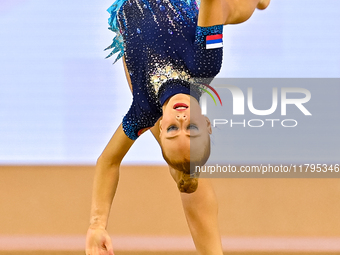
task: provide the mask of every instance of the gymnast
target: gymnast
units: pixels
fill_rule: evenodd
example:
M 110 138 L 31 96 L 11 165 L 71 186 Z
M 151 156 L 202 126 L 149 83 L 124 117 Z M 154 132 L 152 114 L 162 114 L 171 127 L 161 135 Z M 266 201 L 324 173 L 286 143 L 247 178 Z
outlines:
M 186 217 L 198 254 L 215 255 L 223 254 L 217 219 L 217 201 L 209 179 L 200 179 L 190 172 L 190 165 L 204 165 L 210 154 L 210 141 L 211 127 L 209 119 L 202 115 L 199 103 L 201 92 L 219 72 L 222 62 L 222 43 L 223 25 L 240 23 L 249 19 L 256 8 L 265 9 L 271 0 L 201 0 L 199 10 L 195 0 L 117 0 L 108 10 L 111 15 L 109 21 L 110 29 L 116 33 L 112 45 L 107 48 L 113 49 L 109 56 L 118 53 L 117 60 L 122 57 L 126 75 L 133 97 L 132 105 L 97 161 L 93 189 L 90 226 L 87 233 L 86 248 L 86 255 L 114 255 L 113 247 L 106 229 L 112 202 L 117 187 L 119 176 L 119 168 L 123 158 L 138 137 L 147 130 L 151 131 L 161 148 L 163 156 L 169 167 L 170 173 L 179 189 Z

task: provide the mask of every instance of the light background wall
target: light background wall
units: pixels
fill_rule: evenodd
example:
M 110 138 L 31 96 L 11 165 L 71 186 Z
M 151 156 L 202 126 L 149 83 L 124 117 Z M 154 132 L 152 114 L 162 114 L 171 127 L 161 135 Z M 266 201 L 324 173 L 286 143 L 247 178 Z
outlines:
M 340 186 L 337 179 L 256 179 L 212 179 L 219 203 L 219 224 L 222 236 L 241 237 L 285 237 L 296 238 L 300 237 L 329 238 L 340 237 L 340 206 L 339 202 Z M 2 166 L 0 170 L 1 178 L 0 185 L 0 251 L 2 236 L 70 236 L 77 235 L 84 236 L 88 227 L 91 197 L 91 189 L 94 170 L 94 166 Z M 185 219 L 178 191 L 168 172 L 167 167 L 153 166 L 123 166 L 117 193 L 112 208 L 108 229 L 111 235 L 120 236 L 190 236 Z M 263 248 L 270 247 L 268 242 Z
M 111 65 L 114 59 L 103 60 L 108 53 L 102 51 L 111 42 L 113 35 L 107 28 L 108 14 L 105 10 L 113 3 L 107 0 L 98 2 L 79 0 L 70 1 L 2 0 L 0 6 L 0 164 L 93 164 L 125 114 L 131 102 L 131 96 L 124 76 L 121 62 Z M 275 0 L 266 11 L 256 11 L 251 20 L 236 26 L 226 26 L 224 30 L 224 63 L 219 77 L 340 77 L 340 50 L 339 46 L 340 2 L 336 0 L 328 0 L 323 2 L 302 0 L 297 1 L 289 0 L 281 1 Z M 150 134 L 144 134 L 136 143 L 126 157 L 124 162 L 132 164 L 163 164 L 158 146 Z M 232 146 L 239 146 L 236 151 L 242 150 L 242 143 L 237 143 Z M 335 89 L 334 94 L 339 94 L 339 89 Z

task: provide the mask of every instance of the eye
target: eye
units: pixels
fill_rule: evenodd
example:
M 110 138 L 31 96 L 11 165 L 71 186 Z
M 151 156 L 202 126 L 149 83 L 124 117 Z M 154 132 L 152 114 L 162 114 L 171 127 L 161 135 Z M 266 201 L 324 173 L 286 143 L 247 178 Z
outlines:
M 167 128 L 167 132 L 178 130 L 178 127 L 174 125 L 172 125 Z
M 187 128 L 187 130 L 198 130 L 198 127 L 194 124 L 189 124 Z

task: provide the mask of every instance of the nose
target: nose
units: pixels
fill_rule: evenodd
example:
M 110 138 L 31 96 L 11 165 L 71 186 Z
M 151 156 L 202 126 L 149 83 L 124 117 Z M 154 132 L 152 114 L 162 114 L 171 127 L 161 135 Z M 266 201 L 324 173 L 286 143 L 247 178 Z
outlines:
M 177 120 L 179 121 L 183 121 L 187 120 L 187 115 L 185 114 L 178 114 L 176 117 Z

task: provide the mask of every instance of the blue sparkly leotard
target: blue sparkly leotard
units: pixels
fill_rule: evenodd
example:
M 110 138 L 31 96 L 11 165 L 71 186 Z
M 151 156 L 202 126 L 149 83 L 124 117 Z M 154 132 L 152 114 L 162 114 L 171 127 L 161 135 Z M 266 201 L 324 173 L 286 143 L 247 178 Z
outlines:
M 222 47 L 219 39 L 222 35 L 223 26 L 197 27 L 198 8 L 194 0 L 157 0 L 118 0 L 107 10 L 112 14 L 109 20 L 110 28 L 117 34 L 109 48 L 113 48 L 111 55 L 118 52 L 118 58 L 124 55 L 133 90 L 133 102 L 122 123 L 124 132 L 130 139 L 135 140 L 143 131 L 153 126 L 162 115 L 161 107 L 167 99 L 178 93 L 191 94 L 198 99 L 200 94 L 199 84 L 202 84 L 202 79 L 208 78 L 209 82 L 219 72 L 222 61 Z M 209 45 L 214 47 L 207 47 L 209 36 Z

